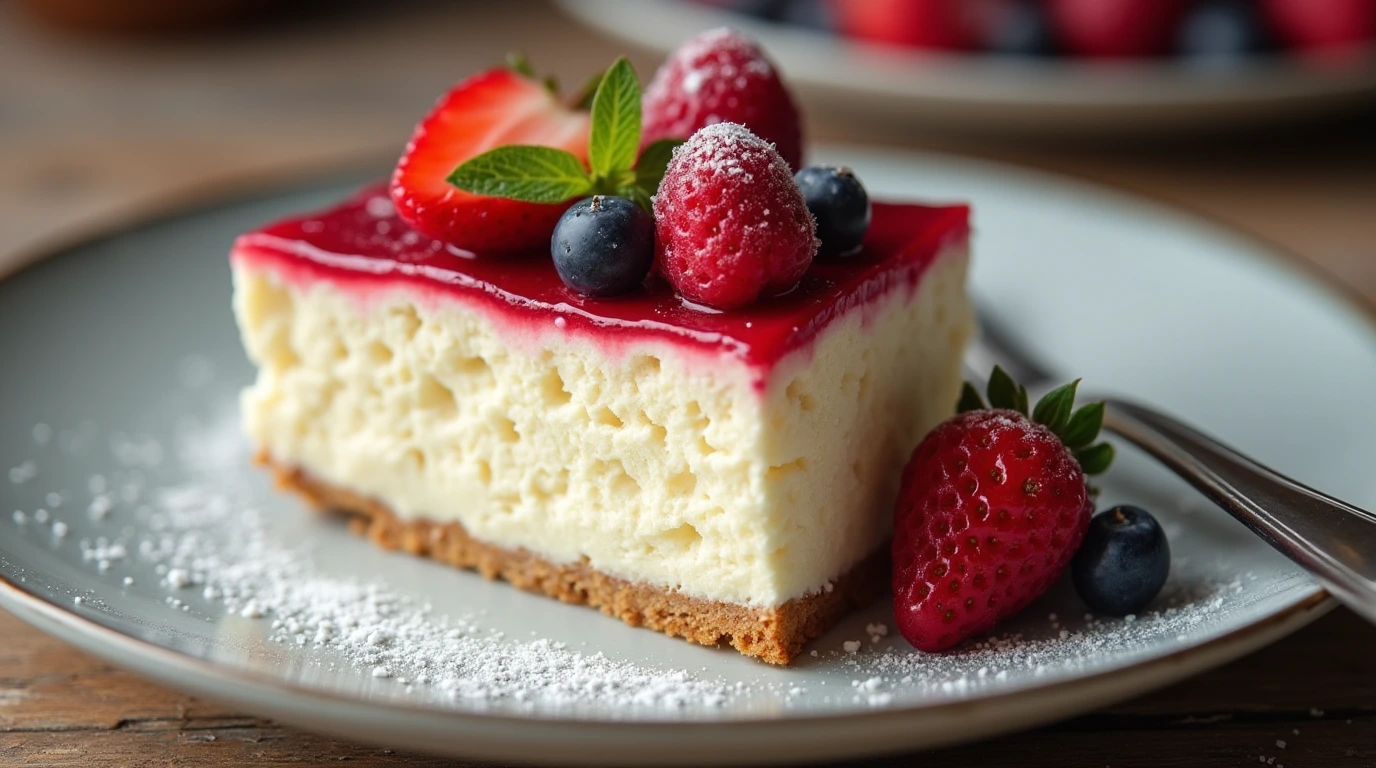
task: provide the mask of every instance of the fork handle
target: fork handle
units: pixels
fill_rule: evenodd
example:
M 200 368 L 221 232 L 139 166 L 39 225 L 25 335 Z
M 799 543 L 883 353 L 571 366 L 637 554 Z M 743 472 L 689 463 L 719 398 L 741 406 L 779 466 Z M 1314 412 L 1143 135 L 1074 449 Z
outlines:
M 1141 405 L 1110 399 L 1106 401 L 1104 427 L 1150 454 L 1296 563 L 1317 577 L 1332 595 L 1370 621 L 1376 622 L 1376 515 L 1294 481 L 1170 417 Z

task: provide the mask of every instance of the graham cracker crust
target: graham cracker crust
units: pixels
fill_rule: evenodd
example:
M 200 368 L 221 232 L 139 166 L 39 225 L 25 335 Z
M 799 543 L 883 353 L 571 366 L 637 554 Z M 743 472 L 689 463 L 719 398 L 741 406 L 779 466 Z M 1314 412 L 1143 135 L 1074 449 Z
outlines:
M 400 519 L 383 503 L 317 479 L 298 468 L 279 464 L 262 452 L 255 459 L 272 471 L 278 487 L 299 495 L 320 512 L 340 512 L 350 517 L 350 529 L 387 549 L 400 550 L 478 572 L 488 579 L 500 578 L 523 590 L 543 594 L 567 603 L 591 606 L 634 627 L 643 627 L 709 647 L 727 643 L 743 654 L 777 665 L 788 665 L 808 641 L 817 637 L 850 612 L 873 601 L 889 587 L 889 548 L 883 547 L 833 582 L 832 589 L 796 599 L 774 608 L 763 609 L 687 596 L 671 589 L 626 581 L 600 572 L 585 563 L 554 564 L 523 550 L 505 549 L 473 539 L 460 524 Z

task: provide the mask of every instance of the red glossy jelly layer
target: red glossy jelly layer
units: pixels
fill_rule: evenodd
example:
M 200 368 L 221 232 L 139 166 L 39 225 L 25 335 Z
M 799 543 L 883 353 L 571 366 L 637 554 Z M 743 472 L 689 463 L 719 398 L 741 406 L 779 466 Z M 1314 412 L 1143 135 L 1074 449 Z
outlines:
M 664 282 L 653 280 L 648 287 L 614 299 L 589 299 L 570 291 L 559 278 L 547 252 L 517 257 L 489 258 L 461 251 L 416 233 L 395 215 L 383 185 L 376 185 L 325 211 L 282 220 L 241 236 L 235 243 L 234 260 L 269 267 L 293 283 L 326 280 L 359 296 L 401 284 L 483 305 L 505 325 L 534 323 L 542 328 L 557 327 L 570 334 L 587 334 L 610 345 L 647 338 L 696 347 L 699 351 L 733 356 L 754 367 L 768 369 L 789 353 L 808 344 L 831 321 L 896 289 L 914 290 L 942 248 L 968 237 L 970 209 L 963 205 L 938 207 L 875 202 L 872 223 L 861 252 L 840 262 L 816 261 L 796 290 L 726 314 L 685 303 Z

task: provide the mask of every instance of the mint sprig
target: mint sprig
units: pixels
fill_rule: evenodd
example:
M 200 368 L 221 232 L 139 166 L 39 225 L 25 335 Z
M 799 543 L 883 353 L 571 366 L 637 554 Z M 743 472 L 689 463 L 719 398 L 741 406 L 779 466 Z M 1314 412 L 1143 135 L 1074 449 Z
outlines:
M 508 145 L 495 148 L 462 162 L 447 178 L 447 182 L 468 193 L 546 204 L 565 202 L 597 194 L 625 196 L 650 211 L 651 202 L 679 140 L 662 140 L 651 143 L 637 158 L 642 133 L 640 84 L 631 63 L 622 56 L 599 78 L 591 100 L 591 125 L 588 154 L 590 169 L 572 153 L 551 147 L 524 145 Z
M 641 90 L 634 70 L 626 58 L 619 58 L 603 77 L 594 97 L 592 109 L 592 126 L 589 145 L 589 160 L 593 173 L 599 178 L 613 178 L 614 174 L 630 170 L 635 163 L 641 132 Z
M 572 198 L 585 196 L 592 187 L 587 172 L 578 158 L 563 150 L 540 146 L 509 145 L 496 148 L 475 157 L 464 163 L 449 177 L 449 181 L 465 191 L 479 195 L 508 198 L 538 203 L 557 203 Z
M 641 154 L 636 169 L 637 183 L 645 189 L 656 190 L 660 183 L 666 171 L 674 150 L 684 142 L 677 139 L 661 139 L 653 142 L 647 146 Z
M 1045 426 L 1058 436 L 1075 457 L 1086 475 L 1099 474 L 1107 470 L 1114 457 L 1113 445 L 1105 442 L 1095 443 L 1103 423 L 1105 404 L 1101 402 L 1089 403 L 1075 410 L 1074 401 L 1080 379 L 1076 380 L 1052 390 L 1042 397 L 1031 410 L 1030 419 Z M 957 410 L 962 413 L 991 407 L 1012 410 L 1029 417 L 1028 391 L 999 366 L 995 366 L 990 376 L 986 391 L 989 403 L 987 407 L 977 388 L 968 382 L 963 385 Z

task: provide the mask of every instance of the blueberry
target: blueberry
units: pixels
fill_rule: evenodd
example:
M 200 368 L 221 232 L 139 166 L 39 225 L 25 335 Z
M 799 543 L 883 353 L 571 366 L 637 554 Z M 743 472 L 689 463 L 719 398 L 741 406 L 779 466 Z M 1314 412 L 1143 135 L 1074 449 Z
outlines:
M 552 257 L 559 276 L 573 290 L 585 296 L 604 297 L 627 293 L 639 287 L 647 276 L 654 258 L 654 220 L 641 207 L 627 198 L 601 195 L 578 201 L 566 211 L 556 225 L 551 242 Z
M 1199 63 L 1224 63 L 1237 60 L 1267 47 L 1267 32 L 1256 3 L 1243 0 L 1202 0 L 1192 6 L 1178 30 L 1176 46 L 1180 54 Z
M 1017 0 L 997 6 L 998 14 L 989 26 L 989 36 L 986 44 L 989 50 L 995 53 L 1022 56 L 1042 56 L 1054 53 L 1055 45 L 1051 25 L 1041 3 L 1030 0 Z
M 1084 540 L 1071 565 L 1072 579 L 1081 598 L 1096 613 L 1115 616 L 1134 614 L 1145 608 L 1158 593 L 1166 580 L 1170 566 L 1170 550 L 1165 534 L 1156 520 L 1146 510 L 1126 505 L 1112 508 L 1093 517 Z
M 817 235 L 821 242 L 820 256 L 842 256 L 851 254 L 858 249 L 870 225 L 872 210 L 866 190 L 850 169 L 844 167 L 810 166 L 796 173 L 795 179 L 809 209 L 817 223 Z
M 733 12 L 770 21 L 778 21 L 789 3 L 788 0 L 725 0 L 724 2 L 708 4 L 720 5 Z

